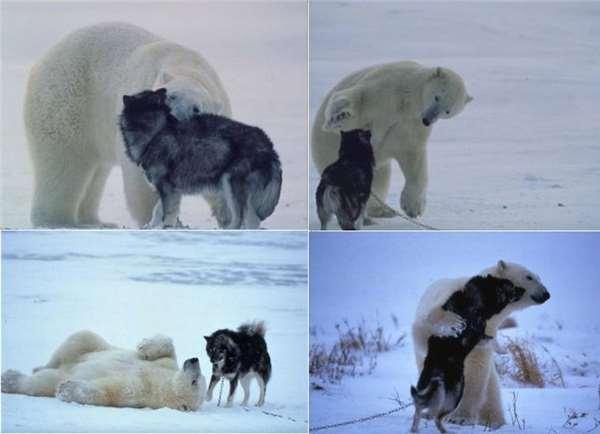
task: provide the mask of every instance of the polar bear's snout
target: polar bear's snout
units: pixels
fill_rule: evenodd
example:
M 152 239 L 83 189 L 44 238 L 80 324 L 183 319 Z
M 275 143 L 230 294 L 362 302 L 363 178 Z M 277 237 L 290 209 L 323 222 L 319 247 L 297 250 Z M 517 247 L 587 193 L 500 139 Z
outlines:
M 546 287 L 542 285 L 540 285 L 539 291 L 531 295 L 531 299 L 538 304 L 542 304 L 548 300 L 549 298 L 550 300 L 550 294 Z
M 422 121 L 424 125 L 428 127 L 436 121 L 439 115 L 440 110 L 438 104 L 432 104 L 422 115 Z

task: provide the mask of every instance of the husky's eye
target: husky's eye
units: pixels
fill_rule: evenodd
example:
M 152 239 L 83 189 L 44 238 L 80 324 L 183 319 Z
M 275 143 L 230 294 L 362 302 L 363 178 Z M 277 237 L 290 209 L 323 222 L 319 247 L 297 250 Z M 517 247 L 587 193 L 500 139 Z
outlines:
M 527 280 L 533 280 L 532 276 L 528 275 L 526 277 Z
M 450 111 L 448 110 L 447 109 L 446 114 L 450 114 Z
M 192 383 L 192 385 L 196 385 L 197 384 L 197 380 L 193 380 Z
M 435 96 L 434 99 L 436 102 L 439 102 L 440 99 L 439 96 Z

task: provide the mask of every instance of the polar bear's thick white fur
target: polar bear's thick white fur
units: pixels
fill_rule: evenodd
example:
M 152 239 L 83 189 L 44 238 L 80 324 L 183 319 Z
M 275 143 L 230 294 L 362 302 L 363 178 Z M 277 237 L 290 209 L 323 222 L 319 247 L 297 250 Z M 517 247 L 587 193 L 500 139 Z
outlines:
M 215 113 L 230 117 L 231 111 L 228 97 L 215 71 L 199 54 L 185 47 L 168 41 L 133 25 L 122 23 L 105 23 L 83 28 L 68 35 L 54 46 L 31 70 L 27 87 L 24 108 L 25 127 L 35 175 L 31 222 L 34 226 L 51 227 L 70 227 L 103 226 L 97 215 L 105 183 L 112 167 L 118 164 L 122 168 L 125 193 L 128 209 L 140 227 L 149 222 L 158 197 L 146 181 L 142 170 L 126 158 L 122 138 L 117 129 L 117 117 L 122 111 L 122 96 L 139 92 L 145 89 L 168 88 L 169 103 L 175 116 L 183 119 L 194 111 Z
M 372 187 L 372 191 L 382 200 L 386 200 L 389 189 L 392 159 L 398 163 L 405 178 L 405 183 L 401 196 L 401 207 L 410 217 L 420 216 L 425 209 L 427 178 L 427 161 L 426 146 L 431 130 L 431 125 L 439 118 L 451 118 L 459 114 L 472 98 L 467 94 L 463 80 L 458 74 L 448 69 L 439 67 L 429 68 L 412 61 L 403 61 L 369 67 L 350 74 L 335 86 L 323 100 L 312 128 L 311 153 L 314 164 L 320 174 L 330 164 L 337 160 L 340 141 L 339 132 L 359 128 L 370 130 L 376 163 Z M 368 206 L 368 214 L 373 217 L 391 217 L 390 211 L 371 196 Z
M 495 428 L 501 426 L 505 423 L 498 376 L 493 359 L 493 345 L 479 344 L 466 358 L 464 370 L 465 380 L 464 394 L 457 408 L 450 416 L 450 422 L 462 424 L 479 424 Z M 460 317 L 442 309 L 442 305 L 457 291 L 463 290 L 470 277 L 451 279 L 445 279 L 435 282 L 425 291 L 420 300 L 412 327 L 413 342 L 417 366 L 420 374 L 427 354 L 427 340 L 432 335 L 455 335 L 461 331 L 463 326 Z M 525 295 L 518 301 L 509 305 L 502 311 L 487 321 L 486 332 L 488 336 L 495 337 L 499 326 L 512 312 L 545 302 L 549 298 L 549 294 L 537 275 L 520 265 L 499 260 L 496 266 L 483 270 L 479 275 L 484 276 L 490 275 L 510 280 L 514 285 L 525 289 Z
M 60 345 L 46 365 L 34 369 L 32 375 L 27 375 L 15 370 L 7 370 L 2 374 L 1 385 L 2 392 L 39 396 L 56 397 L 64 401 L 91 405 L 140 408 L 144 407 L 155 408 L 166 407 L 184 411 L 195 411 L 202 405 L 206 390 L 206 382 L 200 371 L 198 359 L 189 359 L 184 364 L 183 369 L 178 369 L 174 347 L 170 338 L 159 335 L 141 341 L 136 351 L 120 349 L 112 346 L 95 333 L 88 331 L 80 331 L 70 336 Z

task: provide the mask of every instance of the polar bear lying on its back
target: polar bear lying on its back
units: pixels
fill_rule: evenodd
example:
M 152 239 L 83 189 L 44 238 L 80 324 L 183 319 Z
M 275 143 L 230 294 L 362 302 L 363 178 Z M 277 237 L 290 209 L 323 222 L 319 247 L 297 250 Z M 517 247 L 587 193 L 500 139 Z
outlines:
M 201 373 L 198 358 L 185 360 L 182 371 L 178 369 L 174 348 L 170 338 L 158 335 L 152 338 L 142 340 L 136 351 L 124 350 L 112 346 L 96 334 L 88 331 L 81 331 L 72 335 L 60 345 L 46 365 L 35 369 L 30 376 L 14 370 L 7 370 L 2 374 L 1 389 L 3 393 L 14 393 L 35 396 L 55 396 L 64 401 L 92 405 L 141 408 L 145 407 L 156 408 L 167 407 L 183 411 L 195 411 L 200 407 L 204 399 L 207 384 Z
M 457 408 L 449 417 L 450 422 L 464 424 L 479 424 L 493 428 L 497 428 L 505 424 L 498 376 L 493 360 L 493 348 L 488 345 L 478 345 L 467 356 L 464 367 L 465 385 L 463 396 Z M 427 354 L 427 342 L 430 335 L 451 336 L 459 335 L 464 326 L 461 317 L 441 307 L 455 292 L 463 290 L 470 277 L 440 280 L 431 285 L 420 298 L 412 328 L 413 342 L 417 366 L 420 373 Z M 496 277 L 510 281 L 515 287 L 524 289 L 526 293 L 516 302 L 508 304 L 500 313 L 491 317 L 487 322 L 485 334 L 491 337 L 496 337 L 498 327 L 512 312 L 543 303 L 549 299 L 550 295 L 538 276 L 521 265 L 500 260 L 494 267 L 483 270 L 479 275 Z
M 427 158 L 426 147 L 433 123 L 440 119 L 453 118 L 462 112 L 465 106 L 472 98 L 467 93 L 462 77 L 450 69 L 438 67 L 426 67 L 410 60 L 373 66 L 352 73 L 339 82 L 324 99 L 316 117 L 311 136 L 311 157 L 320 174 L 331 163 L 337 160 L 340 143 L 340 131 L 359 129 L 370 130 L 376 166 L 371 190 L 382 200 L 386 200 L 389 188 L 392 159 L 399 164 L 406 181 L 401 196 L 401 208 L 411 217 L 420 216 L 425 210 L 427 179 Z M 372 217 L 393 217 L 389 210 L 377 203 L 372 196 L 368 205 L 368 214 Z

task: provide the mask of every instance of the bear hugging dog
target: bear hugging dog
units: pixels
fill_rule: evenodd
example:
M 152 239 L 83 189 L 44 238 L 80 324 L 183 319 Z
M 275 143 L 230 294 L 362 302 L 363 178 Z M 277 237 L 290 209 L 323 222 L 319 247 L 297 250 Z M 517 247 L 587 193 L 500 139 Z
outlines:
M 463 396 L 455 411 L 449 415 L 449 422 L 460 424 L 479 424 L 495 429 L 506 423 L 503 411 L 499 380 L 493 359 L 493 345 L 482 343 L 474 348 L 467 356 L 464 363 L 464 376 L 465 380 Z M 419 373 L 423 370 L 423 365 L 428 349 L 428 340 L 430 336 L 456 336 L 460 334 L 465 325 L 461 317 L 447 310 L 441 308 L 455 292 L 463 290 L 470 277 L 445 279 L 433 283 L 424 293 L 419 301 L 412 329 L 412 333 L 416 362 Z M 502 310 L 487 321 L 485 334 L 492 338 L 496 337 L 499 325 L 513 312 L 544 303 L 549 299 L 550 295 L 538 276 L 521 265 L 500 260 L 495 266 L 482 271 L 479 276 L 489 276 L 510 281 L 515 287 L 524 289 L 524 295 L 517 301 L 509 304 Z
M 195 411 L 202 405 L 206 391 L 206 381 L 201 373 L 198 358 L 192 358 L 185 361 L 182 369 L 178 369 L 174 347 L 171 339 L 161 335 L 142 340 L 135 351 L 121 349 L 111 345 L 95 333 L 88 331 L 80 331 L 68 337 L 56 350 L 48 363 L 44 366 L 34 369 L 32 375 L 27 375 L 15 370 L 8 370 L 2 373 L 1 384 L 1 392 L 38 396 L 55 397 L 64 401 L 90 405 L 141 408 L 147 407 L 156 409 L 166 407 L 182 411 Z
M 324 99 L 317 114 L 312 130 L 311 141 L 311 157 L 320 175 L 326 167 L 337 160 L 340 143 L 340 131 L 359 129 L 370 130 L 375 162 L 372 190 L 381 200 L 386 201 L 390 184 L 391 162 L 397 161 L 405 179 L 405 184 L 401 194 L 401 207 L 408 216 L 417 217 L 425 211 L 427 177 L 427 160 L 426 145 L 434 122 L 439 119 L 447 119 L 457 116 L 472 99 L 467 93 L 462 77 L 450 69 L 438 67 L 430 68 L 411 61 L 403 61 L 373 66 L 352 73 L 339 82 Z M 370 197 L 367 213 L 369 217 L 394 217 L 393 212 Z

